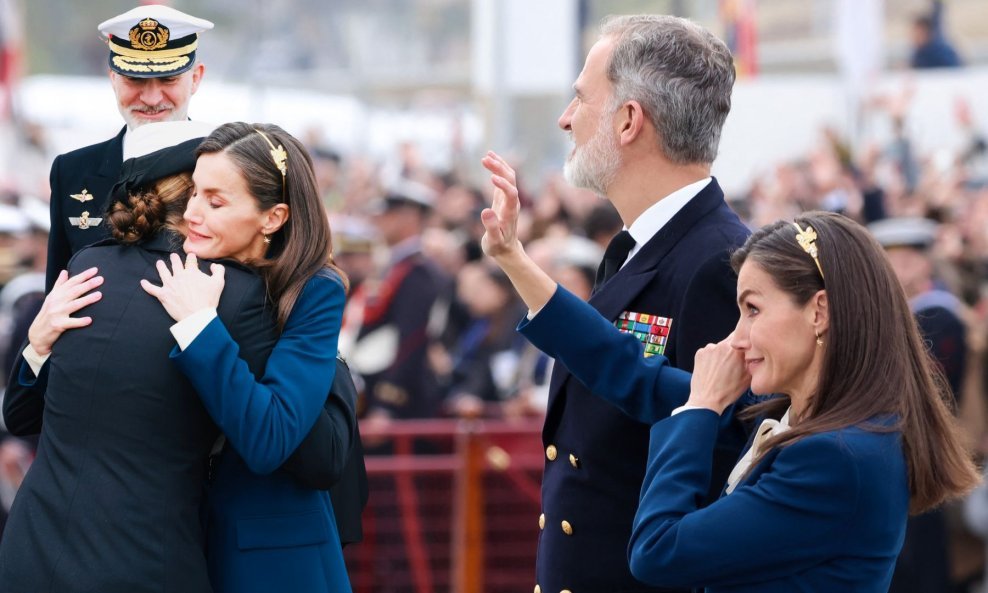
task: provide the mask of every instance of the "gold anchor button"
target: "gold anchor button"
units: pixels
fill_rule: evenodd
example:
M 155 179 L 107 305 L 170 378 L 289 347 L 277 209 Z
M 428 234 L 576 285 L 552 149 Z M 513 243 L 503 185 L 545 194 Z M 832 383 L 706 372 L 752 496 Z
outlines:
M 102 222 L 102 218 L 90 218 L 88 211 L 83 211 L 80 217 L 69 217 L 69 221 L 71 225 L 77 227 L 82 230 L 97 226 Z
M 88 193 L 88 189 L 83 188 L 81 193 L 75 194 L 71 194 L 69 197 L 83 203 L 92 200 L 93 198 L 92 194 Z

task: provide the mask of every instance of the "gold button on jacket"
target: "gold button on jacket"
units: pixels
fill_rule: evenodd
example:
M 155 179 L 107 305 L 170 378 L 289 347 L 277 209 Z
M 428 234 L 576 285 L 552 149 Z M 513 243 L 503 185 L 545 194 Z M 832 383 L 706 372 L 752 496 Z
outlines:
M 545 514 L 543 513 L 544 514 L 540 514 L 539 520 L 539 524 L 540 530 L 544 529 L 545 523 Z
M 535 585 L 534 589 L 534 593 L 541 593 L 541 589 L 539 585 Z
M 546 449 L 546 456 L 549 461 L 554 461 L 557 457 L 557 448 L 553 445 L 549 445 Z
M 561 522 L 561 526 L 563 531 L 566 535 L 572 535 L 573 533 L 573 529 L 570 523 L 569 522 L 565 520 Z
M 575 468 L 579 468 L 580 464 L 579 458 L 577 458 L 574 454 L 570 454 L 569 457 L 570 464 Z

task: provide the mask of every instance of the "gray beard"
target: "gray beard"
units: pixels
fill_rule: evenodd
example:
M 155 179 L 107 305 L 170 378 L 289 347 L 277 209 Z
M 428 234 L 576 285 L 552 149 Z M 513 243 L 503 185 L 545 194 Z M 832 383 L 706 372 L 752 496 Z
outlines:
M 600 196 L 606 196 L 608 189 L 616 177 L 620 164 L 620 157 L 615 147 L 603 145 L 605 139 L 596 134 L 588 143 L 581 148 L 577 148 L 566 162 L 563 171 L 565 179 L 573 186 L 590 190 Z

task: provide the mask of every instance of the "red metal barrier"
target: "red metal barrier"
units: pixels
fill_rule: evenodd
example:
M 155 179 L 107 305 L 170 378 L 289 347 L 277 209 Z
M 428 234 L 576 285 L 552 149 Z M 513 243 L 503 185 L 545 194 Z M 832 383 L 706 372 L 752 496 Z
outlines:
M 541 420 L 507 421 L 418 420 L 395 422 L 382 431 L 361 427 L 365 442 L 384 441 L 372 449 L 380 453 L 366 455 L 371 498 L 363 517 L 365 541 L 344 550 L 354 593 L 504 593 L 530 590 L 533 586 L 543 461 L 540 437 Z

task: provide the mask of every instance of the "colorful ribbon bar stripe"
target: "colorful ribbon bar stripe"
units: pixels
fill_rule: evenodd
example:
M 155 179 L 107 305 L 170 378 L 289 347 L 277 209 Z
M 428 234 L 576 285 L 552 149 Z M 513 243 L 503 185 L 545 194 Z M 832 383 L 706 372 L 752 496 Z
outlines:
M 645 346 L 644 357 L 650 357 L 656 355 L 663 355 L 664 353 L 672 323 L 672 319 L 655 315 L 626 311 L 620 314 L 614 325 L 623 333 L 633 334 Z

